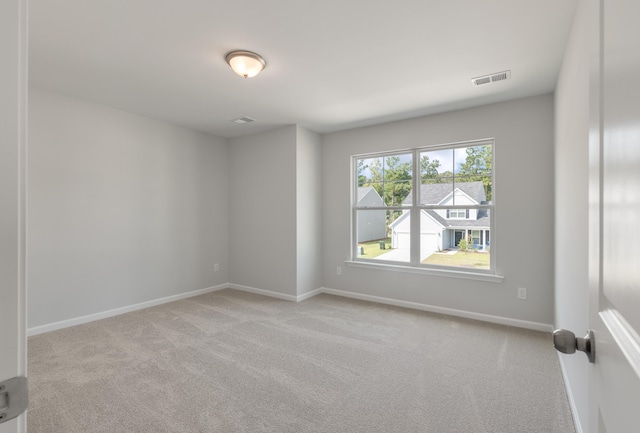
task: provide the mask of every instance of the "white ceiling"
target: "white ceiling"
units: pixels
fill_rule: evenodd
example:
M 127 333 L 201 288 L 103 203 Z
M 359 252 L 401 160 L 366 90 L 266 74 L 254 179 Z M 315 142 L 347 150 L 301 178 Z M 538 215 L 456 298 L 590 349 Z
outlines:
M 224 137 L 235 137 L 295 123 L 322 133 L 551 92 L 555 84 L 577 0 L 237 0 L 29 0 L 30 84 Z M 245 79 L 234 74 L 224 60 L 224 55 L 235 48 L 256 51 L 267 59 L 267 68 L 255 78 Z M 473 88 L 470 78 L 511 69 L 511 80 Z M 255 124 L 237 125 L 230 121 L 241 116 L 256 118 Z

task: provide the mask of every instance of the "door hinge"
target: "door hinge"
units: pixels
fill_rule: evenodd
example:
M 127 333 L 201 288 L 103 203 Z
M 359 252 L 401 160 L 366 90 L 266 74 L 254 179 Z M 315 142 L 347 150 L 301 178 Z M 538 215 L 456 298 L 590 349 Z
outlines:
M 27 410 L 28 402 L 28 382 L 26 377 L 14 377 L 14 378 L 1 382 L 0 383 L 0 424 L 17 417 Z

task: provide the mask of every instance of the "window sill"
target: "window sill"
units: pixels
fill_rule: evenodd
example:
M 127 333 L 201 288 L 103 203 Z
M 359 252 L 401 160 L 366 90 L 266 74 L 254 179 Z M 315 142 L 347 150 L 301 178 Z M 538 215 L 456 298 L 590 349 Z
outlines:
M 401 272 L 435 276 L 442 277 L 466 279 L 480 281 L 499 283 L 503 283 L 504 277 L 498 275 L 446 269 L 437 269 L 407 266 L 384 263 L 377 263 L 358 261 L 344 261 L 347 266 L 389 271 Z

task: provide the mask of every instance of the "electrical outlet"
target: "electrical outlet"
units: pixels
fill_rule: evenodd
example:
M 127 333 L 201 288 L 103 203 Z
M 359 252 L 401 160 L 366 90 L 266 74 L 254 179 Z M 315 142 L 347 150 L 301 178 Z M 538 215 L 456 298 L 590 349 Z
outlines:
M 522 287 L 519 287 L 518 289 L 518 293 L 517 295 L 518 299 L 523 299 L 523 300 L 527 298 L 527 289 Z
M 215 264 L 214 265 L 214 272 L 218 272 L 219 270 L 219 264 L 217 263 Z
M 341 276 L 342 274 L 342 269 L 339 265 L 336 270 L 336 275 Z

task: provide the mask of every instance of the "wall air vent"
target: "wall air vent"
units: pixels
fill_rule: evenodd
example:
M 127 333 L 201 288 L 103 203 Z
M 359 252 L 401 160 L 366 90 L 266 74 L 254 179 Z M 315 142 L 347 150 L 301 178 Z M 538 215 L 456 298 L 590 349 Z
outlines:
M 254 122 L 257 120 L 252 118 L 245 116 L 232 120 L 233 124 L 234 123 L 241 125 L 249 123 Z
M 511 78 L 511 70 L 496 73 L 484 76 L 473 78 L 471 79 L 473 86 L 479 86 L 489 84 L 494 82 L 506 80 Z

